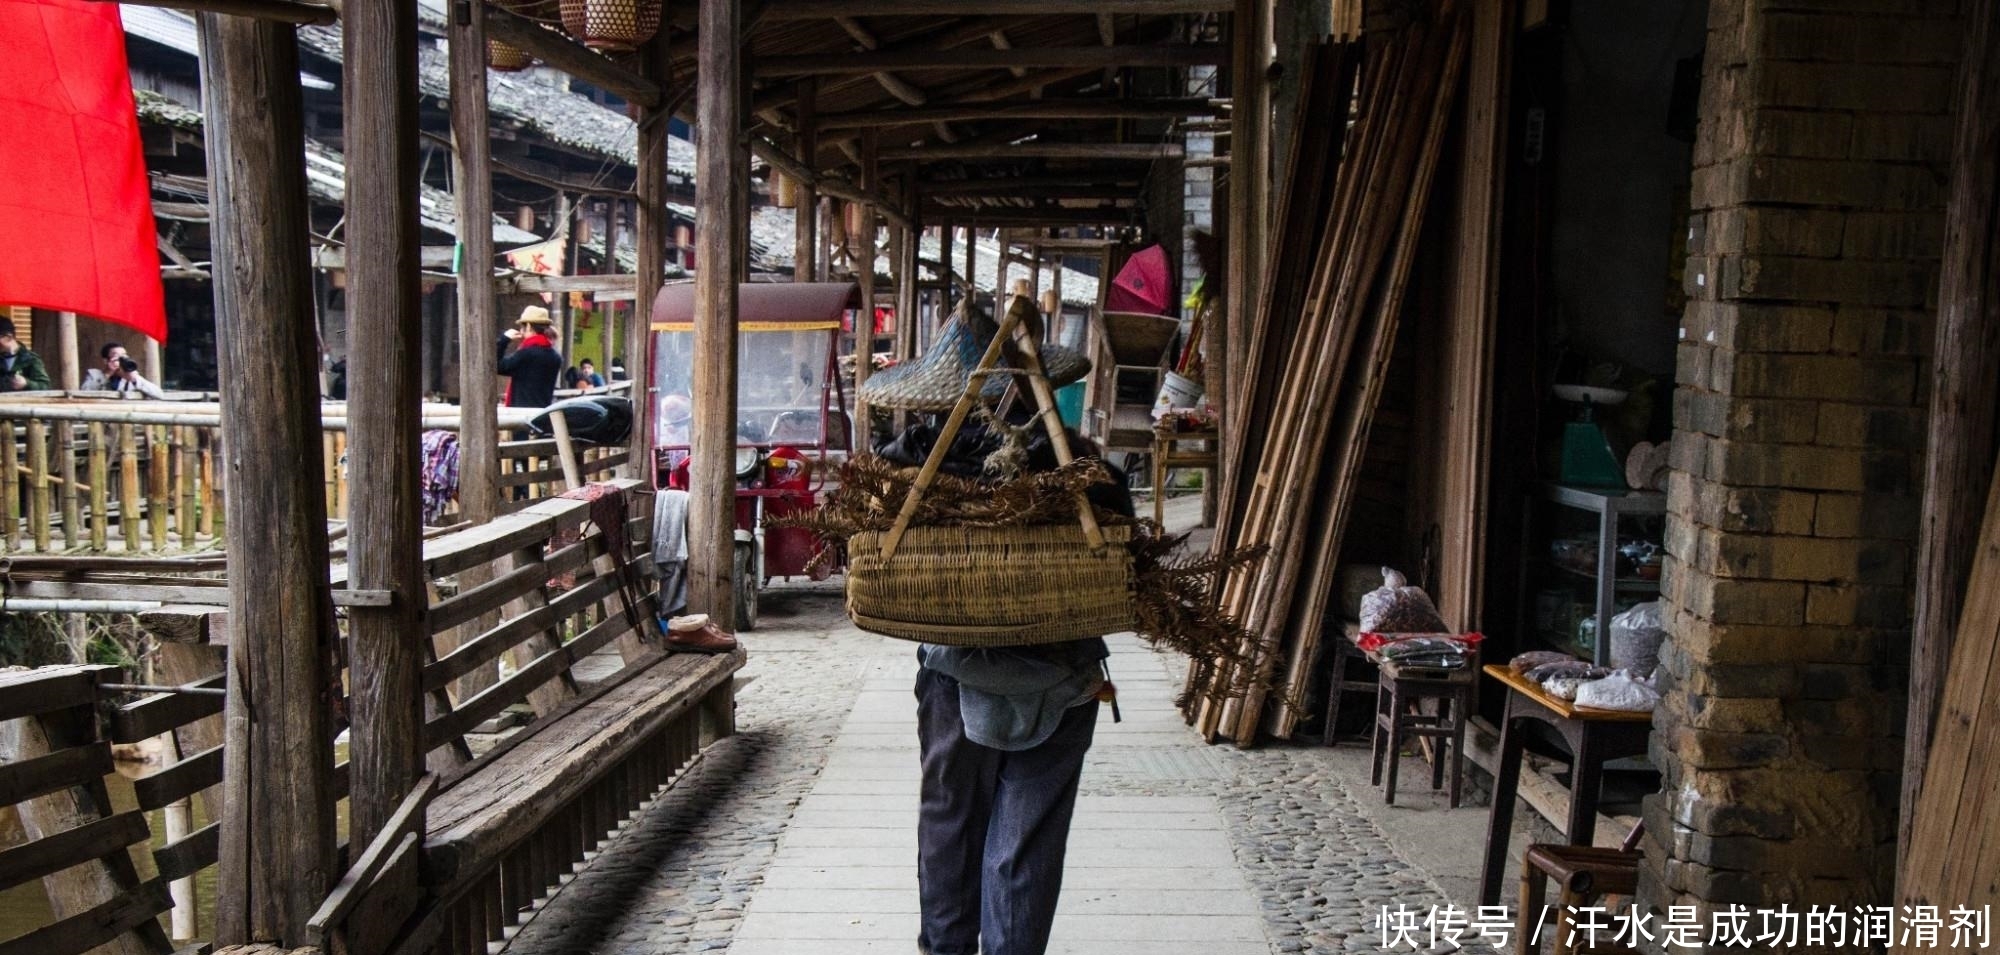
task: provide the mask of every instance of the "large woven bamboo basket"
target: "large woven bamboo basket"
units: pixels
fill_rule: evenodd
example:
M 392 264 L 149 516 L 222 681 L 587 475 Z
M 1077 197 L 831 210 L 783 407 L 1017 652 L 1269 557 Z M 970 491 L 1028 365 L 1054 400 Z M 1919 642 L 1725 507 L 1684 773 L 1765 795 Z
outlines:
M 1073 640 L 1130 630 L 1134 626 L 1132 558 L 1128 549 L 1129 527 L 1103 527 L 1106 547 L 1093 551 L 1077 524 L 991 528 L 952 526 L 912 526 L 887 564 L 880 558 L 881 533 L 860 533 L 848 539 L 848 613 L 861 629 L 895 638 L 942 645 L 980 647 L 1026 646 Z

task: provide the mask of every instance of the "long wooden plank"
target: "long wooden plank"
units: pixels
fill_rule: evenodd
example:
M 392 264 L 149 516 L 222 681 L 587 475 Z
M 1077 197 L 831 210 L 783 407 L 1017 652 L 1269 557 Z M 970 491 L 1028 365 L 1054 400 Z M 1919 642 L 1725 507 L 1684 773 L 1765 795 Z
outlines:
M 567 546 L 542 560 L 516 569 L 434 605 L 426 620 L 426 626 L 434 634 L 466 622 L 542 586 L 552 577 L 575 570 L 603 552 L 605 547 L 601 535 L 594 534 L 581 542 Z
M 1995 470 L 1995 425 L 2000 403 L 2000 63 L 2000 16 L 1989 3 L 1967 7 L 1965 53 L 1961 60 L 1957 126 L 1945 220 L 1937 324 L 1932 356 L 1927 450 L 1911 626 L 1910 678 L 1900 837 L 1905 866 L 1940 700 L 1950 679 L 1954 636 L 1964 602 L 1966 577 L 1974 561 L 1978 530 L 1966 516 L 1974 511 Z
M 102 779 L 114 770 L 110 746 L 99 742 L 64 749 L 17 762 L 0 765 L 0 806 L 9 806 L 73 786 Z
M 200 870 L 217 863 L 219 855 L 220 823 L 212 823 L 191 833 L 187 836 L 156 849 L 152 855 L 161 879 L 174 880 L 191 876 Z
M 91 707 L 96 703 L 97 683 L 116 675 L 118 668 L 98 665 L 77 665 L 45 668 L 0 674 L 0 721 L 38 715 L 75 707 Z
M 0 852 L 0 889 L 8 889 L 84 862 L 92 861 L 148 839 L 150 834 L 145 817 L 141 812 L 130 811 L 90 822 Z
M 126 893 L 88 909 L 0 944 L 0 955 L 81 955 L 153 919 L 171 907 L 166 882 L 158 878 Z
M 117 743 L 136 743 L 165 733 L 206 717 L 220 714 L 225 706 L 223 696 L 211 693 L 165 693 L 122 706 L 114 712 L 110 721 L 110 740 Z M 219 675 L 189 685 L 194 688 L 214 689 L 223 687 L 225 676 Z
M 132 780 L 136 803 L 142 808 L 149 811 L 162 808 L 222 782 L 224 769 L 222 747 L 218 746 L 183 759 L 171 766 Z

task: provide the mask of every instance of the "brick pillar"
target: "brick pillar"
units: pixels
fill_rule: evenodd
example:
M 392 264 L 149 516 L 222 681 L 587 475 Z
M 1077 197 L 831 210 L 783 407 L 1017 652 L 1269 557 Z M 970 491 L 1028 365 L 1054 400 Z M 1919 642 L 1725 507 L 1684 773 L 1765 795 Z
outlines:
M 1679 349 L 1665 595 L 1672 616 L 1651 756 L 1665 776 L 1661 794 L 1648 799 L 1643 902 L 1711 908 L 1890 903 L 1907 658 L 1908 597 L 1922 466 L 1925 404 L 1958 33 L 1957 0 L 1844 0 L 1840 3 L 1716 0 L 1712 5 L 1695 164 L 1686 311 Z

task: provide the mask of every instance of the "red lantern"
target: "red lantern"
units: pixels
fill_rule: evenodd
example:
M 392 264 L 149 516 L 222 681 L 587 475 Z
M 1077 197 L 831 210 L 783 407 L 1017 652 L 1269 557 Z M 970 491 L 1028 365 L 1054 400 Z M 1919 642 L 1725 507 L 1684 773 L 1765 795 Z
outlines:
M 589 47 L 604 51 L 630 52 L 652 37 L 659 27 L 662 9 L 661 0 L 561 0 L 561 20 L 566 31 Z

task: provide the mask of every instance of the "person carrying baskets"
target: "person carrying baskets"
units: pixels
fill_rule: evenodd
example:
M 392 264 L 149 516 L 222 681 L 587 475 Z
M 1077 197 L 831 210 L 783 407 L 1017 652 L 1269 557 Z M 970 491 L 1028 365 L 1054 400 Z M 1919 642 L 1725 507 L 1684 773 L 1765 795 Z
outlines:
M 1033 587 L 1038 568 L 985 566 L 975 573 L 970 550 L 1006 530 L 908 527 L 922 493 L 939 467 L 977 471 L 979 462 L 947 461 L 972 404 L 1000 398 L 1006 380 L 987 376 L 1024 320 L 1032 327 L 1033 305 L 1017 297 L 1000 327 L 963 312 L 948 322 L 924 357 L 877 374 L 861 387 L 870 406 L 951 414 L 928 449 L 896 530 L 851 544 L 865 567 L 850 567 L 850 611 L 863 628 L 920 643 L 915 687 L 922 776 L 918 830 L 919 950 L 927 955 L 1037 955 L 1046 951 L 1060 893 L 1067 842 L 1086 754 L 1092 742 L 1101 699 L 1109 699 L 1104 633 L 1126 628 L 1115 624 L 1094 628 L 1089 614 L 1072 614 L 1067 622 L 1084 631 L 1063 633 L 971 618 L 954 627 L 925 616 L 947 601 L 927 601 L 912 580 L 942 573 L 984 578 L 956 584 L 985 592 L 969 600 L 1009 599 L 1009 587 Z M 1040 336 L 1029 326 L 1007 364 L 1024 371 L 1038 407 L 1053 409 L 1052 389 L 1087 374 L 1088 360 L 1059 346 L 1033 344 Z M 1109 565 L 1115 580 L 1124 581 L 1123 546 L 1107 542 L 1081 500 L 1080 517 L 1097 555 L 1093 556 L 1076 528 L 1036 528 L 1034 534 L 1066 533 L 1086 559 Z M 1100 503 L 1131 518 L 1133 507 L 1120 480 Z M 1070 435 L 1046 417 L 1056 460 L 1068 464 Z M 1047 551 L 1016 540 L 1008 551 L 1044 555 Z M 879 452 L 910 464 L 911 448 Z M 902 595 L 868 596 L 875 582 Z M 1049 596 L 1014 591 L 1017 602 Z M 1120 582 L 1114 603 L 1126 599 Z

